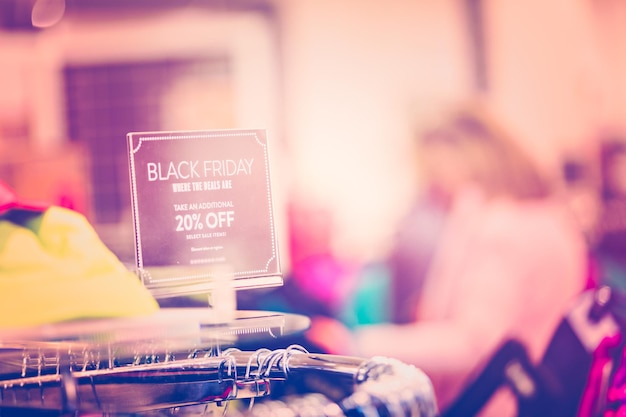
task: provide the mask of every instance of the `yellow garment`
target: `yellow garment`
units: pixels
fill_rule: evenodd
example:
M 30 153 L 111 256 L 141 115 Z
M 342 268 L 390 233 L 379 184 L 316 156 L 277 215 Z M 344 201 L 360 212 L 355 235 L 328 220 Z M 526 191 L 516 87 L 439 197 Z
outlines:
M 148 314 L 158 310 L 158 304 L 134 273 L 126 269 L 116 256 L 102 242 L 93 228 L 82 215 L 69 209 L 53 206 L 22 226 L 0 218 L 0 328 L 40 325 L 76 319 L 126 317 Z

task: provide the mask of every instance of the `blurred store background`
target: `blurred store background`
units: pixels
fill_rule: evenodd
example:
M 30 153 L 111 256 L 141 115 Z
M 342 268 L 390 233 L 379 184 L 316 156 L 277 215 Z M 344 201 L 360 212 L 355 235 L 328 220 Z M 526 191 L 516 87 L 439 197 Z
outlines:
M 238 128 L 268 128 L 276 213 L 284 270 L 289 274 L 294 246 L 298 256 L 325 251 L 345 262 L 345 270 L 386 258 L 398 220 L 406 213 L 420 187 L 413 148 L 414 132 L 422 116 L 445 104 L 479 93 L 485 96 L 545 169 L 558 176 L 564 158 L 585 158 L 604 132 L 626 130 L 626 2 L 619 0 L 542 1 L 486 0 L 305 1 L 299 0 L 0 0 L 0 178 L 24 197 L 72 207 L 84 213 L 123 262 L 134 262 L 125 134 L 132 131 Z

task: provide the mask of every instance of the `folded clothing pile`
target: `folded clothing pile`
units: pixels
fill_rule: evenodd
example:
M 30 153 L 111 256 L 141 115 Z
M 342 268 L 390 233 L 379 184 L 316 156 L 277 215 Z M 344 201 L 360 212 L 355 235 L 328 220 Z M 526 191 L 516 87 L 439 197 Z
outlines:
M 159 308 L 158 304 L 134 273 L 128 270 L 100 239 L 95 230 L 82 214 L 66 208 L 20 202 L 13 191 L 0 182 L 0 328 L 10 328 L 41 325 L 79 319 L 129 317 L 153 313 Z

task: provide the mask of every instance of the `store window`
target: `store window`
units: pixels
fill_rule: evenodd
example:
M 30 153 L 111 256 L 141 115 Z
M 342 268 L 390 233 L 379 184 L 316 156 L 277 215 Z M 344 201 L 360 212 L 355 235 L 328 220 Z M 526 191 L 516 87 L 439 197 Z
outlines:
M 125 137 L 128 132 L 185 129 L 213 126 L 220 127 L 233 127 L 234 115 L 229 59 L 224 55 L 210 58 L 181 60 L 166 60 L 150 62 L 110 63 L 94 65 L 70 65 L 64 69 L 64 78 L 66 90 L 67 123 L 69 140 L 84 142 L 89 158 L 89 174 L 92 186 L 92 197 L 95 221 L 100 224 L 119 223 L 127 217 L 130 209 L 129 195 L 127 151 Z

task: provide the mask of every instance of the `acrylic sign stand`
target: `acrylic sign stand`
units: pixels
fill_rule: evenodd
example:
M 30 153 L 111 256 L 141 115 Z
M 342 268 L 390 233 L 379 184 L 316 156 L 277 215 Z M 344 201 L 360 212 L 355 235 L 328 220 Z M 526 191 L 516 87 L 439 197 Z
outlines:
M 230 276 L 235 290 L 282 285 L 277 240 L 274 225 L 266 130 L 218 130 L 212 131 L 131 133 L 127 135 L 133 215 L 136 241 L 136 267 L 143 283 L 157 298 L 218 290 L 217 283 Z

